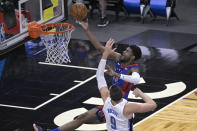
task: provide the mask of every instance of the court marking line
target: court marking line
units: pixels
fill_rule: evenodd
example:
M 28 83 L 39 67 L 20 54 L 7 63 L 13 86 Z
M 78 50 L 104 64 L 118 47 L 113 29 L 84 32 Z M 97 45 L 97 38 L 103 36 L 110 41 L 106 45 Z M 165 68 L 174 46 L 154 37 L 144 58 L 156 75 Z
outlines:
M 72 82 L 80 83 L 84 81 L 82 81 L 75 80 Z
M 73 90 L 84 84 L 89 81 L 97 77 L 95 76 L 97 75 L 94 75 L 90 77 L 84 81 L 83 81 L 76 85 L 63 92 L 60 94 L 59 94 L 43 103 L 33 108 L 32 106 L 32 108 L 30 107 L 17 106 L 13 105 L 0 104 L 0 106 L 5 107 L 15 108 L 22 109 L 32 110 L 36 110 L 49 103 L 60 97 Z M 92 68 L 79 66 L 67 65 L 54 64 L 42 62 L 37 62 L 40 64 L 46 65 L 59 66 L 72 68 L 85 69 L 93 70 L 97 70 L 97 68 Z
M 78 84 L 72 87 L 58 95 L 53 98 L 52 98 L 36 107 L 37 108 L 33 108 L 36 110 L 49 103 L 64 95 L 69 92 L 75 89 L 89 81 L 97 77 L 95 76 L 97 75 L 93 75 L 93 76 Z M 41 62 L 37 62 L 40 64 L 49 65 L 56 66 L 69 67 L 83 69 L 97 70 L 97 68 L 92 68 L 79 66 L 67 65 L 56 64 Z M 105 69 L 104 73 L 106 71 Z
M 189 92 L 183 96 L 174 101 L 166 106 L 162 108 L 154 113 L 143 119 L 135 124 L 134 125 L 135 128 L 137 126 L 146 120 L 152 117 L 158 113 L 162 111 L 170 106 L 180 100 L 189 95 L 193 93 L 196 89 L 193 90 Z
M 166 89 L 161 91 L 155 92 L 146 93 L 145 91 L 145 95 L 146 94 L 153 99 L 168 98 L 166 97 L 174 96 L 181 93 L 182 92 L 186 89 L 186 84 L 184 82 L 180 81 L 181 82 L 177 82 L 169 83 L 165 84 L 166 88 Z M 143 99 L 138 97 L 137 98 L 133 95 L 133 91 L 132 90 L 129 94 L 128 98 L 133 99 Z
M 50 93 L 49 95 L 56 96 L 60 94 Z
M 79 66 L 69 65 L 55 64 L 43 62 L 38 62 L 39 64 L 46 65 L 58 66 L 65 67 L 74 68 L 83 69 L 96 70 L 97 70 L 97 68 L 85 67 Z
M 0 104 L 0 106 L 5 107 L 16 108 L 21 109 L 34 110 L 34 108 L 28 107 L 16 106 L 12 105 Z
M 190 100 L 197 100 L 197 99 L 191 98 L 185 98 L 183 99 Z
M 34 108 L 34 110 L 36 110 L 51 102 L 62 96 L 75 89 L 89 81 L 95 78 L 96 76 L 97 75 L 93 75 L 93 76 L 78 84 L 72 87 L 67 90 L 52 98 L 45 102 Z

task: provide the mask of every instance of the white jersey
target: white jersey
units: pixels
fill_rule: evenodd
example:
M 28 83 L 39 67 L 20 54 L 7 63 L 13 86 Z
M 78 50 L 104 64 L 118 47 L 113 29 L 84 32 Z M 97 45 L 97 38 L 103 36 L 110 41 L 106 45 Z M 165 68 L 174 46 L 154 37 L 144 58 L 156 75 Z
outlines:
M 106 120 L 107 128 L 108 131 L 130 131 L 130 123 L 128 118 L 127 118 L 123 115 L 123 111 L 124 107 L 127 102 L 127 100 L 123 99 L 123 101 L 122 101 L 116 105 L 114 107 L 111 102 L 111 98 L 109 97 L 108 97 L 105 102 L 104 104 L 103 111 L 105 115 Z

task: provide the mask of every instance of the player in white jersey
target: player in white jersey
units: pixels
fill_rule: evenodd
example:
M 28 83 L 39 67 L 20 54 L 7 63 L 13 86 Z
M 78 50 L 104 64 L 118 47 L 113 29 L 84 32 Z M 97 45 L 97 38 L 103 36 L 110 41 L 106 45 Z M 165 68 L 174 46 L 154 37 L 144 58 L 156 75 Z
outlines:
M 120 130 L 121 128 L 121 131 L 129 131 L 130 129 L 130 124 L 128 118 L 125 117 L 123 113 L 123 111 L 124 107 L 127 102 L 127 100 L 123 99 L 122 100 L 122 101 L 114 106 L 111 102 L 111 98 L 109 97 L 108 97 L 104 104 L 103 112 L 104 112 L 106 120 L 107 125 L 107 129 L 110 130 Z M 115 88 L 114 89 L 117 87 L 112 86 L 111 88 Z M 117 88 L 119 88 L 118 86 Z
M 129 118 L 130 120 L 133 115 L 133 113 L 141 113 L 150 111 L 154 110 L 157 106 L 157 105 L 152 99 L 137 88 L 133 92 L 136 97 L 140 97 L 146 102 L 144 103 L 129 103 L 123 98 L 122 97 L 122 91 L 117 85 L 113 85 L 108 89 L 106 81 L 104 77 L 104 72 L 106 64 L 106 61 L 109 55 L 114 52 L 115 49 L 112 49 L 114 42 L 113 40 L 109 40 L 106 44 L 105 49 L 103 53 L 101 61 L 100 61 L 96 75 L 99 90 L 101 94 L 102 99 L 104 103 L 103 111 L 105 115 L 106 119 L 106 122 L 108 131 L 129 131 L 130 129 Z

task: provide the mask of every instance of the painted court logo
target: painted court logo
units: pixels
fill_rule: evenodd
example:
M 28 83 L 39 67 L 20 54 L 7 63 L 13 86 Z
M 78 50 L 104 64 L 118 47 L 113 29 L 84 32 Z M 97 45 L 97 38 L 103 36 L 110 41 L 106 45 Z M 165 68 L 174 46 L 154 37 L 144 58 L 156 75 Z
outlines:
M 155 92 L 151 92 L 147 93 L 151 98 L 156 99 L 164 98 L 174 96 L 182 92 L 186 89 L 186 87 L 185 83 L 181 82 L 175 82 L 166 84 L 165 83 L 166 89 L 161 91 Z M 74 116 L 75 118 L 76 116 L 86 112 L 87 110 L 86 108 L 82 107 L 80 108 L 72 109 L 62 113 L 55 117 L 54 122 L 57 126 L 60 126 L 68 122 L 73 120 Z M 101 123 L 103 124 L 84 124 L 75 130 L 83 131 L 81 130 L 85 130 L 88 131 L 93 130 L 97 131 L 106 130 L 106 126 L 105 123 Z M 94 97 L 90 98 L 86 101 L 82 103 L 84 103 L 93 105 L 97 106 L 98 105 L 102 105 L 102 99 L 100 98 L 92 98 Z M 139 98 L 135 98 L 135 97 L 132 93 L 132 91 L 130 91 L 129 95 L 129 99 L 141 99 Z M 140 84 L 145 83 L 144 79 L 142 77 L 140 80 Z M 111 109 L 110 112 L 112 112 Z

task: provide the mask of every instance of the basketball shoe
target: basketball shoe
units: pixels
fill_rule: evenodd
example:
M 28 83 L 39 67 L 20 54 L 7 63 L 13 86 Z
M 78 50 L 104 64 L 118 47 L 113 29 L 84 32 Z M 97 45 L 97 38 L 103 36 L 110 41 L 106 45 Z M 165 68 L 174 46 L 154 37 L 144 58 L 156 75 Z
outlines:
M 109 23 L 109 21 L 107 17 L 101 18 L 103 17 L 101 17 L 99 22 L 97 26 L 100 27 L 106 27 Z

